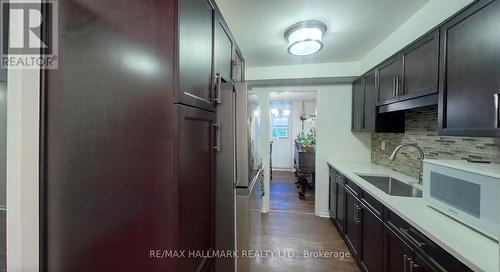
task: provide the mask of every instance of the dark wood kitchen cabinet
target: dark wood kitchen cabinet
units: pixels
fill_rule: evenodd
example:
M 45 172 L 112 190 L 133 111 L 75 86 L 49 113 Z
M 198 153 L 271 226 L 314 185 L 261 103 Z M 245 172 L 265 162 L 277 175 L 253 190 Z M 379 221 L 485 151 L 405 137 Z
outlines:
M 364 113 L 365 115 L 364 102 L 365 97 L 364 90 L 364 77 L 359 77 L 353 82 L 352 87 L 353 91 L 352 96 L 352 131 L 362 131 L 364 128 Z
M 346 222 L 345 235 L 347 242 L 348 247 L 349 247 L 354 258 L 357 258 L 359 253 L 360 232 L 360 217 L 361 209 L 359 201 L 357 198 L 357 193 L 353 190 L 346 184 L 346 206 L 345 210 L 346 214 Z
M 388 208 L 371 195 L 365 191 L 354 182 L 342 175 L 339 171 L 329 164 L 330 173 L 337 181 L 337 218 L 331 216 L 353 257 L 363 272 L 371 272 L 386 271 L 391 272 L 412 271 L 416 272 L 425 271 L 449 271 L 472 272 L 469 268 L 458 260 Z
M 336 221 L 337 229 L 338 227 L 340 233 L 343 235 L 345 234 L 346 226 L 346 192 L 345 185 L 341 182 L 337 182 L 337 217 Z
M 378 105 L 383 105 L 399 101 L 398 100 L 398 94 L 401 89 L 401 85 L 403 77 L 402 71 L 403 63 L 403 59 L 401 55 L 396 55 L 394 58 L 390 59 L 382 64 L 377 68 L 378 80 L 377 88 L 378 92 Z
M 498 29 L 500 22 L 500 1 L 490 0 L 482 0 L 477 2 L 446 23 L 441 28 L 441 57 L 439 111 L 439 133 L 443 135 L 500 137 L 500 114 L 499 110 L 500 80 L 500 48 L 498 44 L 500 33 Z
M 211 0 L 183 0 L 178 2 L 179 17 L 178 50 L 178 61 L 179 85 L 176 100 L 176 102 L 208 110 L 215 111 L 215 88 L 216 80 L 213 71 L 213 37 L 215 17 L 215 8 Z
M 409 271 L 410 262 L 414 257 L 414 252 L 412 248 L 399 236 L 394 228 L 389 225 L 385 227 L 385 239 L 384 243 L 385 249 L 385 267 L 384 271 L 390 272 L 394 272 Z
M 436 30 L 415 42 L 403 51 L 402 55 L 404 60 L 403 65 L 403 86 L 398 94 L 400 101 L 432 94 L 438 94 L 439 55 L 439 31 Z
M 435 30 L 405 48 L 383 63 L 377 69 L 377 82 L 379 112 L 383 113 L 399 111 L 424 106 L 437 104 L 439 59 L 439 31 Z
M 360 216 L 360 241 L 361 239 L 359 254 L 359 263 L 363 270 L 364 271 L 371 271 L 375 272 L 384 270 L 384 253 L 383 249 L 384 241 L 384 224 L 383 222 L 376 213 L 376 211 L 372 211 L 367 204 L 362 203 L 360 205 L 362 209 Z
M 376 80 L 375 71 L 371 71 L 364 75 L 364 108 L 363 127 L 365 131 L 371 132 L 375 132 L 376 130 L 377 111 L 376 107 L 377 99 L 377 94 L 375 86 Z M 391 124 L 394 126 L 396 124 Z
M 214 248 L 215 223 L 214 200 L 216 119 L 211 92 L 213 15 L 217 7 L 206 1 L 111 0 L 107 1 L 89 1 L 84 5 L 76 1 L 61 1 L 59 24 L 59 69 L 42 70 L 41 75 L 40 220 L 40 271 L 60 272 L 73 271 L 213 271 L 213 260 L 198 258 L 163 258 L 150 251 L 180 249 L 209 250 Z M 230 66 L 232 48 L 227 57 Z
M 215 28 L 215 48 L 214 52 L 215 68 L 215 72 L 216 80 L 221 80 L 226 83 L 232 81 L 231 75 L 233 55 L 234 50 L 233 49 L 233 42 L 231 38 L 231 35 L 221 15 L 218 15 L 216 19 Z
M 404 112 L 400 112 L 378 113 L 377 102 L 378 97 L 376 87 L 376 75 L 375 70 L 373 70 L 355 80 L 352 85 L 353 90 L 352 97 L 352 123 L 351 132 L 376 132 L 399 133 L 404 132 L 404 125 L 405 117 Z
M 205 251 L 214 249 L 214 220 L 215 216 L 214 203 L 215 188 L 214 184 L 215 172 L 215 155 L 214 150 L 216 130 L 216 114 L 211 112 L 182 105 L 177 105 L 177 122 L 175 126 L 176 136 L 173 140 L 177 143 L 174 147 L 175 158 L 178 163 L 174 171 L 175 178 L 173 195 L 175 200 L 174 205 L 180 209 L 174 209 L 175 215 L 174 233 L 176 248 L 182 250 L 201 250 Z M 178 271 L 200 271 L 202 267 L 208 263 L 210 259 L 196 258 L 188 258 L 186 259 L 179 259 L 177 267 Z M 192 171 L 195 166 L 196 171 Z
M 336 213 L 337 215 L 337 192 L 336 175 L 336 171 L 330 168 L 329 171 L 329 213 L 330 217 L 333 221 L 337 219 Z

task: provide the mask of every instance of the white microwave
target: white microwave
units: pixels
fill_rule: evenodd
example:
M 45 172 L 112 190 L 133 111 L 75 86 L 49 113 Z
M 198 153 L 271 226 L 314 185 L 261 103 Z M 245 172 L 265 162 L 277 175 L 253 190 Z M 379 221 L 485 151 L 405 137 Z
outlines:
M 423 199 L 432 207 L 495 240 L 499 241 L 500 219 L 499 203 L 500 193 L 500 164 L 494 164 L 474 163 L 458 160 L 430 160 L 424 160 L 423 181 Z

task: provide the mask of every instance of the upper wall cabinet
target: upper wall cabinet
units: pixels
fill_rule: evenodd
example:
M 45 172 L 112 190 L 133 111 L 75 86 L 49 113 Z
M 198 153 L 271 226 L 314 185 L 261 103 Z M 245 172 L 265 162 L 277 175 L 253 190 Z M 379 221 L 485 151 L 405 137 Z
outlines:
M 415 42 L 382 64 L 377 68 L 378 74 L 378 82 L 377 86 L 379 95 L 377 104 L 381 106 L 380 111 L 385 112 L 401 110 L 437 103 L 437 96 L 421 98 L 422 97 L 438 93 L 439 48 L 439 31 L 434 31 Z M 384 105 L 394 104 L 389 106 Z M 397 102 L 401 103 L 393 104 Z
M 178 48 L 179 52 L 179 79 L 178 94 L 176 98 L 176 102 L 208 110 L 215 111 L 214 76 L 212 69 L 213 41 L 213 31 L 215 12 L 215 8 L 211 1 L 207 0 L 183 0 L 178 2 L 179 8 L 179 44 Z
M 378 92 L 379 90 L 378 104 L 381 105 L 392 103 L 398 101 L 398 95 L 400 87 L 400 83 L 402 82 L 402 76 L 403 58 L 399 55 L 382 64 L 377 68 L 378 74 Z
M 377 113 L 377 108 L 376 104 L 378 99 L 376 88 L 376 76 L 375 71 L 371 71 L 353 81 L 352 108 L 352 127 L 351 131 L 356 132 L 404 132 L 404 112 L 384 113 Z
M 216 79 L 219 80 L 219 79 L 225 82 L 231 82 L 232 59 L 233 49 L 233 44 L 230 33 L 228 29 L 223 20 L 221 15 L 218 15 L 216 19 L 215 30 L 215 71 Z
M 353 90 L 352 99 L 352 131 L 360 131 L 364 129 L 364 125 L 363 122 L 365 109 L 364 108 L 364 77 L 360 77 L 354 81 L 352 85 Z
M 439 31 L 437 30 L 432 33 L 419 40 L 403 51 L 403 87 L 397 92 L 401 100 L 409 99 L 421 96 L 438 93 L 439 52 Z
M 474 136 L 500 136 L 499 98 L 500 88 L 500 33 L 499 29 L 500 23 L 500 2 L 492 0 L 480 0 L 449 21 L 441 27 L 441 56 L 439 114 L 439 122 L 440 134 L 447 135 Z

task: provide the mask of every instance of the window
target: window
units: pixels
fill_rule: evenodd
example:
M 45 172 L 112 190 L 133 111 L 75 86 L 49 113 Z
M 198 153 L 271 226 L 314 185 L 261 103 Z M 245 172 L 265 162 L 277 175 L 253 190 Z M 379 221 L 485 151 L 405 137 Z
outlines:
M 273 138 L 289 138 L 289 124 L 290 110 L 291 106 L 287 103 L 275 103 L 271 105 L 271 107 L 272 131 Z

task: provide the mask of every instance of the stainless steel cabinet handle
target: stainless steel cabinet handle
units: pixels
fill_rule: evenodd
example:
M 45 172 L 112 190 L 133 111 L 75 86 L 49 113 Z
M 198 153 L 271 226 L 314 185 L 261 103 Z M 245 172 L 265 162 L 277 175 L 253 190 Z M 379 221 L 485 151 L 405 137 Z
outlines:
M 410 240 L 416 245 L 419 247 L 424 247 L 426 243 L 420 242 L 414 238 L 414 237 L 410 235 L 408 229 L 400 228 L 399 229 L 405 238 L 409 239 Z
M 357 213 L 357 204 L 352 205 L 354 206 L 353 217 L 354 222 L 356 223 L 358 222 Z
M 400 94 L 400 80 L 399 76 L 396 76 L 396 96 L 399 96 Z
M 407 261 L 408 257 L 407 255 L 403 255 L 403 267 L 404 265 L 403 269 L 404 267 L 403 271 L 406 272 L 407 272 Z
M 414 263 L 410 258 L 409 265 L 409 272 L 414 272 Z
M 361 221 L 362 217 L 362 209 L 363 209 L 362 205 L 357 205 L 357 219 L 356 223 L 360 224 L 362 220 Z
M 216 104 L 220 104 L 221 102 L 221 91 L 222 77 L 220 73 L 217 73 L 215 77 L 215 85 L 216 83 L 215 90 L 214 101 Z
M 397 78 L 393 77 L 393 83 L 392 81 L 393 85 L 393 96 L 396 96 L 396 79 Z
M 220 144 L 220 125 L 216 123 L 213 124 L 213 125 L 215 132 L 215 146 L 213 147 L 218 153 L 221 149 Z
M 495 93 L 493 94 L 494 98 L 495 116 L 495 128 L 500 128 L 500 110 L 499 106 L 500 102 L 499 99 L 500 101 L 499 95 L 500 97 L 500 93 Z

